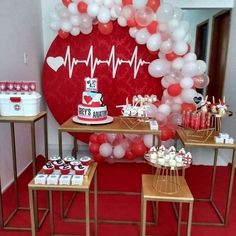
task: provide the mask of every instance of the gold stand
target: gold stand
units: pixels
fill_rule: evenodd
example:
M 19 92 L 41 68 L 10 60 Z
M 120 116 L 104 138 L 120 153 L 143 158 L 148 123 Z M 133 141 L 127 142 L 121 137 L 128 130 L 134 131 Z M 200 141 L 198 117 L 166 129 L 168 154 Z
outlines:
M 29 208 L 27 207 L 20 207 L 18 192 L 17 173 L 16 149 L 15 138 L 15 129 L 14 124 L 17 123 L 29 123 L 31 127 L 31 138 L 32 156 L 33 176 L 37 175 L 36 174 L 36 152 L 35 129 L 35 123 L 39 120 L 43 118 L 44 120 L 44 137 L 45 153 L 45 157 L 47 161 L 48 155 L 48 147 L 47 124 L 47 113 L 45 112 L 40 112 L 38 115 L 34 116 L 0 116 L 0 123 L 9 123 L 10 125 L 11 132 L 12 154 L 13 171 L 14 179 L 14 196 L 15 208 L 5 221 L 4 222 L 2 195 L 1 197 L 1 191 L 0 193 L 0 226 L 5 230 L 31 230 L 31 228 L 23 227 L 8 226 L 8 224 L 15 215 L 16 214 L 18 210 L 29 210 Z M 38 210 L 47 210 L 43 208 Z M 46 214 L 46 211 L 43 217 L 44 218 Z M 42 222 L 42 220 L 39 225 L 40 228 L 40 226 Z

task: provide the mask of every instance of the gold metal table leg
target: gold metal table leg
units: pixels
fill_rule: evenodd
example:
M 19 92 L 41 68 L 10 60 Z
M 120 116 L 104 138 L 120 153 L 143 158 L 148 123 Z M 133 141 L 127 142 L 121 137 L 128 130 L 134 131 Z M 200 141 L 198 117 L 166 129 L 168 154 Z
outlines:
M 29 188 L 29 199 L 30 209 L 31 225 L 31 230 L 32 236 L 35 236 L 36 234 L 36 214 L 35 210 L 37 207 L 36 205 L 35 207 L 34 194 L 35 194 L 33 190 Z
M 192 218 L 193 206 L 193 202 L 190 202 L 189 205 L 188 221 L 187 232 L 187 236 L 191 236 L 191 232 Z
M 85 193 L 85 210 L 86 226 L 86 236 L 90 236 L 90 226 L 89 211 L 89 190 L 86 190 Z
M 96 169 L 94 176 L 95 174 L 94 179 L 94 226 L 95 236 L 97 236 L 98 227 L 98 223 L 97 208 L 97 171 Z

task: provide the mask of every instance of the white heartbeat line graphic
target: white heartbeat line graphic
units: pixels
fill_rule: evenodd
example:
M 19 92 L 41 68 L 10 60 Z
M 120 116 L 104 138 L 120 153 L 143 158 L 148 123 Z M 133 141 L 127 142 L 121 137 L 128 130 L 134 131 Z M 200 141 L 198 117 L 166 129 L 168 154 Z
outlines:
M 66 55 L 65 53 L 65 58 L 61 57 L 48 57 L 47 60 L 48 65 L 55 71 L 57 71 L 62 65 L 67 66 L 68 66 L 69 78 L 71 78 L 73 74 L 74 68 L 76 65 L 81 64 L 85 64 L 86 66 L 90 66 L 90 76 L 93 77 L 96 69 L 100 64 L 107 64 L 108 66 L 112 66 L 112 78 L 115 78 L 119 66 L 123 64 L 127 64 L 131 67 L 133 67 L 134 80 L 136 78 L 139 70 L 141 66 L 145 65 L 150 64 L 150 62 L 140 59 L 138 59 L 138 47 L 136 46 L 130 59 L 131 60 L 125 60 L 120 58 L 116 58 L 116 55 L 115 46 L 113 45 L 110 52 L 110 56 L 109 56 L 108 60 L 100 60 L 100 59 L 96 57 L 94 59 L 94 53 L 93 46 L 90 46 L 90 48 L 86 60 L 79 60 L 71 56 L 70 46 L 67 46 Z

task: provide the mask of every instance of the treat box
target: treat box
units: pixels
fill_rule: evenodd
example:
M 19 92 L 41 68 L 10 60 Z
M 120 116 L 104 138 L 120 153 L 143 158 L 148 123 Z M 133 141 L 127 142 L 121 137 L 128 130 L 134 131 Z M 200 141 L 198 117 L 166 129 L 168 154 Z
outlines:
M 3 116 L 33 116 L 37 115 L 40 111 L 40 102 L 41 96 L 39 93 L 35 92 L 28 93 L 28 92 L 24 93 L 18 92 L 1 92 L 0 95 L 0 115 Z

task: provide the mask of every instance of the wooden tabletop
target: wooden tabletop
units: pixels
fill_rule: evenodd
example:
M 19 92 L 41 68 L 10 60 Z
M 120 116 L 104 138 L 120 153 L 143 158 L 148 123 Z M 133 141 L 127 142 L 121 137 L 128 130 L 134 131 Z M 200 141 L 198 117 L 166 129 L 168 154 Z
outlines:
M 21 123 L 34 122 L 38 120 L 47 114 L 45 111 L 43 111 L 41 112 L 35 116 L 0 116 L 0 123 L 7 123 L 12 122 Z
M 68 132 L 79 132 L 92 133 L 96 132 L 111 133 L 127 133 L 146 134 L 156 134 L 160 135 L 160 131 L 158 130 L 151 130 L 148 122 L 145 122 L 135 121 L 136 118 L 130 118 L 131 120 L 124 120 L 129 118 L 113 117 L 114 119 L 112 123 L 99 125 L 86 125 L 75 123 L 72 119 L 72 118 L 69 119 L 61 125 L 58 129 L 59 131 Z
M 88 190 L 90 187 L 90 185 L 97 167 L 97 163 L 96 162 L 92 162 L 89 167 L 88 171 L 87 178 L 84 178 L 83 183 L 82 185 L 62 185 L 56 184 L 58 185 L 46 184 L 35 184 L 34 178 L 28 185 L 28 187 L 35 190 L 44 190 L 63 191 L 81 191 Z
M 213 134 L 204 142 L 198 142 L 188 141 L 184 132 L 183 128 L 178 128 L 177 130 L 177 134 L 179 138 L 183 144 L 184 146 L 191 147 L 199 147 L 216 148 L 223 148 L 232 149 L 236 149 L 236 144 L 227 144 L 215 143 L 214 138 L 214 134 Z

